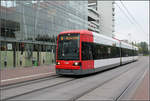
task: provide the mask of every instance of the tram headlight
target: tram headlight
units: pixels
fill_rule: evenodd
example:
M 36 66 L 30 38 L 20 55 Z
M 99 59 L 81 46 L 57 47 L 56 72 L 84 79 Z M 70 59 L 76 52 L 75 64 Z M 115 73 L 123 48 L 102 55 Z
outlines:
M 73 66 L 81 66 L 81 62 L 74 62 Z
M 60 62 L 56 62 L 56 65 L 60 65 Z

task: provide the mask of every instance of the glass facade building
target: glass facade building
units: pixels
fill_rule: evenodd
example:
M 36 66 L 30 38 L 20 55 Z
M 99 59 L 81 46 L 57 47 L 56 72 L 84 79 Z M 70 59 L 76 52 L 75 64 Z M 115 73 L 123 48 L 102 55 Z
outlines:
M 30 66 L 45 65 L 49 65 L 55 62 L 56 39 L 56 37 L 61 31 L 79 29 L 88 29 L 88 24 L 87 20 L 88 16 L 88 11 L 87 7 L 88 5 L 88 1 L 43 1 L 45 0 L 39 1 L 31 1 L 33 0 L 27 1 L 12 0 L 10 1 L 0 1 L 0 14 L 1 12 L 0 19 L 0 60 L 1 68 L 10 67 L 21 67 Z

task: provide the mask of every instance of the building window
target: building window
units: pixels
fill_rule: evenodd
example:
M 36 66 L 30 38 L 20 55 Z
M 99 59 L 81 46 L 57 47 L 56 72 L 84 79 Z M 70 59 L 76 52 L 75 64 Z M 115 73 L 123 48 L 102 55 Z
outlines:
M 16 2 L 14 1 L 1 1 L 1 6 L 3 6 L 8 8 L 12 7 L 16 7 Z

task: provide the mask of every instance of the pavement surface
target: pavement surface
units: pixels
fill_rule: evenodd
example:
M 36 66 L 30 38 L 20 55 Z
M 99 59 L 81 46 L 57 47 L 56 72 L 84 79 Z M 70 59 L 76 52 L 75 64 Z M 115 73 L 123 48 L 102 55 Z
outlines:
M 129 64 L 104 72 L 95 75 L 84 77 L 85 78 L 76 79 L 73 81 L 60 85 L 52 87 L 49 88 L 48 86 L 62 82 L 72 79 L 73 78 L 60 78 L 52 80 L 37 83 L 37 84 L 28 85 L 26 86 L 14 89 L 10 89 L 10 91 L 5 91 L 2 93 L 5 98 L 5 95 L 10 96 L 12 95 L 12 92 L 15 92 L 17 89 L 17 93 L 14 93 L 14 95 L 20 94 L 21 92 L 25 93 L 26 92 L 35 90 L 40 88 L 41 90 L 39 91 L 27 94 L 13 98 L 15 100 L 46 100 L 69 100 L 73 99 L 80 100 L 117 100 L 121 93 L 125 91 L 127 89 L 123 97 L 123 100 L 130 100 L 149 101 L 149 69 L 147 69 L 149 66 L 149 58 L 147 57 L 140 57 L 139 61 Z M 1 85 L 6 85 L 15 83 L 25 81 L 41 78 L 50 76 L 55 75 L 55 65 L 51 65 L 47 66 L 30 67 L 24 68 L 6 69 L 0 71 L 1 75 Z M 139 83 L 135 82 L 135 84 L 130 88 L 129 86 L 129 91 L 127 88 L 135 78 L 139 78 L 142 80 L 135 80 Z M 46 87 L 47 89 L 42 90 L 42 87 Z M 89 92 L 88 93 L 89 90 L 87 89 L 93 89 Z M 129 68 L 129 72 L 124 72 L 128 70 Z M 94 90 L 93 87 L 97 87 Z
M 138 100 L 145 101 L 143 100 L 147 101 L 150 101 L 150 96 L 149 92 L 150 88 L 149 85 L 150 87 L 149 82 L 150 76 L 149 75 L 149 71 L 147 71 L 146 76 L 145 74 L 144 78 L 140 84 L 138 88 L 137 90 L 136 88 L 136 90 L 133 96 L 132 95 L 132 100 Z
M 124 99 L 120 98 L 121 96 L 127 94 L 125 93 L 130 93 L 125 91 L 128 90 L 128 91 L 132 90 L 127 88 L 134 82 L 134 80 L 138 79 L 137 80 L 142 76 L 144 72 L 148 70 L 147 67 L 148 69 L 148 62 L 145 62 L 145 64 L 142 64 L 142 62 L 146 61 L 145 57 L 144 60 L 143 58 L 140 64 L 135 65 L 137 66 L 136 67 L 132 67 L 130 68 L 134 68 L 129 71 L 119 76 L 107 83 L 102 86 L 99 87 L 85 95 L 79 98 L 78 100 L 100 100 L 98 99 L 107 100 L 132 100 L 127 96 L 123 98 Z M 140 90 L 147 91 L 144 88 L 148 89 L 148 86 L 140 85 L 140 86 L 144 87 Z M 144 93 L 140 91 L 140 96 L 144 96 L 143 98 L 148 96 L 145 96 L 146 92 Z M 129 67 L 132 64 L 128 64 Z M 137 95 L 137 92 L 135 92 L 132 94 L 136 93 Z M 139 89 L 139 88 L 140 87 L 136 88 Z M 137 97 L 136 101 L 138 99 Z M 147 84 L 146 82 L 145 84 Z
M 99 73 L 98 74 L 85 77 L 78 79 L 72 80 L 74 81 L 67 82 L 63 84 L 52 86 L 45 89 L 42 89 L 38 91 L 26 94 L 12 98 L 11 100 L 118 100 L 118 99 L 123 92 L 127 89 L 134 79 L 141 76 L 147 70 L 148 66 L 148 64 L 147 57 L 143 57 L 138 61 L 130 64 L 124 65 L 114 69 L 107 71 Z M 142 84 L 140 84 L 136 91 L 139 89 Z M 146 89 L 148 89 L 146 85 Z M 134 93 L 135 95 L 137 94 L 135 93 Z
M 1 86 L 3 85 L 7 85 L 20 82 L 31 80 L 45 77 L 53 75 L 55 75 L 55 65 L 43 65 L 45 66 L 29 67 L 21 67 L 10 69 L 6 69 L 0 70 L 0 80 L 1 80 L 0 84 Z

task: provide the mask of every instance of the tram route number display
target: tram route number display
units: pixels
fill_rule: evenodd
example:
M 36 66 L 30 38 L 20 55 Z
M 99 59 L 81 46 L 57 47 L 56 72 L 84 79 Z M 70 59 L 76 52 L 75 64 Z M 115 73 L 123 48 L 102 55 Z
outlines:
M 74 36 L 67 36 L 65 37 L 61 36 L 60 39 L 63 40 L 78 40 L 79 38 L 80 37 Z

